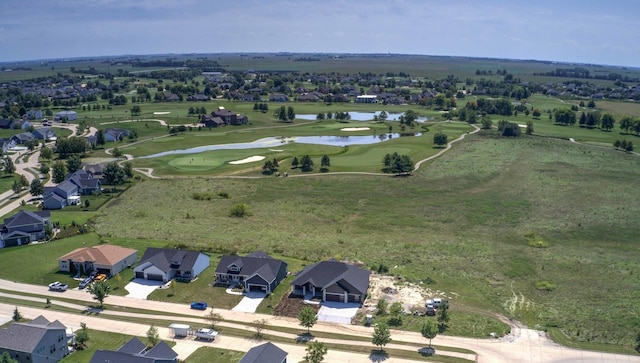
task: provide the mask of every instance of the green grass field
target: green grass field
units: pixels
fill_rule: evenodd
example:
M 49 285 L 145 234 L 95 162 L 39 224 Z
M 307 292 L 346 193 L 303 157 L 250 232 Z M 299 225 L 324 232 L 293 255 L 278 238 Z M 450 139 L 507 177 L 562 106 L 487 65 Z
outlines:
M 95 227 L 99 234 L 125 238 L 182 241 L 223 253 L 235 252 L 244 253 L 257 249 L 310 261 L 332 257 L 360 260 L 371 266 L 384 263 L 392 273 L 446 292 L 455 302 L 512 316 L 532 326 L 557 326 L 578 340 L 628 345 L 638 328 L 638 307 L 630 303 L 640 298 L 634 276 L 640 268 L 638 252 L 632 242 L 639 231 L 634 221 L 638 211 L 637 194 L 632 181 L 638 177 L 638 158 L 610 150 L 569 144 L 565 141 L 532 137 L 506 140 L 477 135 L 409 178 L 381 178 L 362 176 L 330 176 L 302 178 L 267 178 L 254 180 L 201 178 L 146 181 L 135 186 L 124 197 L 110 204 L 96 220 Z M 228 192 L 231 198 L 200 201 L 191 200 L 191 192 L 221 192 Z M 248 203 L 252 216 L 241 219 L 228 217 L 229 209 L 236 203 Z M 533 234 L 548 248 L 532 248 L 528 242 Z M 552 292 L 535 288 L 543 280 L 557 286 Z

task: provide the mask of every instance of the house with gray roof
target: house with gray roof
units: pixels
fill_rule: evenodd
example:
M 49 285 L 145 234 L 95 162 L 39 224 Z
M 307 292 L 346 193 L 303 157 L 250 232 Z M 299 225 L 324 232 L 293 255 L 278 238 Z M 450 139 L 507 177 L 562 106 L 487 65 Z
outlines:
M 126 129 L 114 128 L 107 128 L 104 132 L 105 141 L 109 142 L 118 141 L 122 139 L 124 139 L 128 137 L 130 133 L 130 131 Z
M 51 224 L 51 214 L 47 209 L 42 211 L 21 211 L 10 217 L 4 219 L 4 223 L 0 225 L 0 248 L 7 247 L 24 245 L 34 241 L 46 239 L 46 226 Z
M 240 284 L 244 287 L 246 291 L 262 291 L 268 294 L 273 292 L 274 288 L 287 276 L 287 263 L 281 260 L 275 259 L 263 252 L 256 251 L 245 256 L 226 255 L 222 257 L 215 271 L 215 284 L 222 285 Z
M 43 203 L 45 209 L 61 209 L 67 206 L 80 204 L 80 196 L 79 187 L 73 183 L 67 180 L 66 180 L 53 187 L 45 187 L 45 190 L 43 194 Z
M 149 349 L 139 338 L 134 337 L 116 351 L 100 350 L 96 350 L 89 363 L 104 363 L 108 362 L 127 363 L 178 363 L 178 354 L 168 345 L 162 341 Z
M 238 363 L 286 363 L 286 360 L 288 353 L 271 342 L 268 342 L 263 344 L 256 346 L 250 349 L 241 359 Z
M 61 111 L 57 113 L 56 113 L 54 117 L 55 120 L 64 122 L 67 121 L 72 121 L 77 120 L 77 112 L 75 111 Z
M 135 278 L 167 282 L 173 278 L 190 280 L 196 277 L 210 265 L 210 257 L 202 252 L 183 250 L 148 247 L 141 259 L 139 264 L 134 268 L 134 274 Z
M 77 186 L 81 195 L 90 195 L 101 192 L 101 182 L 99 178 L 94 178 L 92 174 L 85 170 L 81 169 L 70 174 L 66 177 L 66 179 Z
M 52 141 L 56 139 L 56 134 L 54 130 L 50 127 L 44 127 L 33 130 L 32 132 L 31 132 L 37 140 L 50 140 Z
M 353 265 L 331 259 L 326 261 L 322 261 L 306 267 L 296 275 L 296 277 L 292 283 L 293 287 L 293 294 L 307 298 L 319 298 L 323 301 L 332 301 L 348 303 L 363 303 L 366 297 L 369 284 L 370 271 L 358 267 Z
M 15 142 L 15 144 L 19 145 L 27 143 L 29 141 L 36 139 L 36 137 L 30 132 L 24 132 L 11 136 L 11 140 Z
M 21 363 L 45 363 L 58 362 L 64 357 L 69 354 L 68 343 L 68 339 L 65 326 L 57 320 L 53 322 L 48 321 L 45 317 L 40 316 L 30 322 L 26 323 L 14 323 L 6 328 L 0 329 L 0 354 L 7 352 L 11 358 L 16 360 Z

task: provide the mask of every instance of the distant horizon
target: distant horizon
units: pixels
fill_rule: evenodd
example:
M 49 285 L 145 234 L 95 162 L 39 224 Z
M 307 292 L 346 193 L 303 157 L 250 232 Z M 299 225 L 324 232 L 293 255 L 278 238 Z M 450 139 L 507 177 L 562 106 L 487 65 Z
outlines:
M 71 57 L 53 58 L 41 58 L 17 60 L 5 61 L 0 61 L 0 65 L 4 66 L 14 64 L 62 62 L 68 62 L 80 60 L 103 59 L 131 58 L 140 57 L 202 56 L 223 55 L 253 55 L 266 54 L 273 55 L 280 54 L 303 55 L 320 55 L 327 56 L 331 55 L 370 56 L 404 56 L 427 57 L 448 58 L 481 59 L 494 60 L 512 62 L 529 62 L 559 64 L 582 66 L 609 67 L 636 69 L 640 69 L 640 66 L 633 66 L 613 64 L 604 64 L 554 60 L 494 57 L 454 55 L 423 54 L 403 53 L 371 52 L 364 53 L 352 52 L 304 52 L 282 51 L 265 52 L 249 51 L 220 52 L 208 53 L 198 52 L 176 53 L 125 54 L 111 55 L 92 55 Z
M 117 0 L 1 0 L 0 5 L 0 62 L 130 55 L 234 53 L 266 53 L 407 54 L 496 59 L 539 60 L 561 63 L 640 67 L 640 59 L 637 48 L 640 44 L 640 0 L 617 0 L 604 3 L 598 0 L 540 0 L 533 2 L 505 0 L 457 0 L 453 2 L 433 0 L 325 0 L 321 2 L 310 0 Z

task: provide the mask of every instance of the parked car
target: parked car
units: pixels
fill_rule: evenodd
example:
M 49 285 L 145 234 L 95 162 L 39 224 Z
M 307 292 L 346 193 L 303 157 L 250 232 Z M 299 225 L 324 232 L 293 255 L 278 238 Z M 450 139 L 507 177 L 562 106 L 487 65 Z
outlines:
M 436 314 L 436 309 L 434 308 L 427 308 L 426 313 L 426 315 L 431 316 L 435 316 Z
M 212 329 L 203 328 L 199 329 L 195 332 L 196 339 L 197 338 L 212 341 L 215 339 L 218 334 L 218 332 Z
M 93 276 L 92 278 L 91 276 L 84 279 L 84 280 L 79 283 L 79 289 L 83 289 L 89 285 L 93 280 Z
M 56 281 L 56 282 L 49 284 L 49 290 L 63 292 L 67 290 L 68 289 L 68 285 L 64 284 L 61 283 Z
M 209 305 L 205 302 L 192 302 L 190 306 L 191 306 L 191 309 L 202 310 L 206 310 L 208 306 Z
M 107 279 L 107 275 L 105 274 L 99 274 L 95 277 L 95 281 L 100 282 L 105 281 Z

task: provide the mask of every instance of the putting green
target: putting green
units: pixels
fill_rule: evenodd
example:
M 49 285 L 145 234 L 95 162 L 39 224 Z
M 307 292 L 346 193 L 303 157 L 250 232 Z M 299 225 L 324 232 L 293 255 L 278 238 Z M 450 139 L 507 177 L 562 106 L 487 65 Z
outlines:
M 167 163 L 172 167 L 178 169 L 192 171 L 205 170 L 209 170 L 214 169 L 224 164 L 227 161 L 220 158 L 215 158 L 210 155 L 196 154 L 198 155 L 191 154 L 173 159 Z

